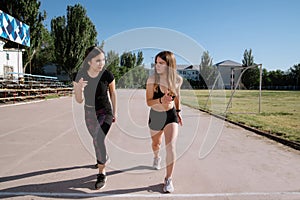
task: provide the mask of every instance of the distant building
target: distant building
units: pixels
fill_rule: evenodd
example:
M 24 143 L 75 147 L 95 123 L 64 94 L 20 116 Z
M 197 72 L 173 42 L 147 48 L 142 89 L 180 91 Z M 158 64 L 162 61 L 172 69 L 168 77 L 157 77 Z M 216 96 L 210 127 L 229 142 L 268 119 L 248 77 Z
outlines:
M 242 64 L 239 63 L 234 61 L 228 60 L 226 60 L 215 64 L 214 65 L 220 73 L 221 77 L 219 77 L 217 84 L 215 87 L 219 88 L 223 88 L 223 85 L 225 89 L 234 89 L 235 85 L 236 87 L 237 82 L 242 70 Z
M 4 49 L 3 47 L 5 43 L 5 42 L 0 40 L 0 78 L 3 79 L 17 80 L 21 77 L 24 77 L 22 76 L 23 72 L 23 64 L 22 53 L 22 49 Z
M 179 75 L 180 75 L 185 79 L 195 81 L 199 81 L 199 66 L 197 65 L 177 65 L 177 71 Z
M 216 68 L 220 74 L 216 83 L 215 88 L 219 88 L 232 89 L 236 86 L 238 79 L 241 73 L 243 68 L 242 64 L 231 60 L 224 60 L 224 61 L 214 64 L 213 67 L 217 67 Z M 179 75 L 180 75 L 185 79 L 195 81 L 199 81 L 199 76 L 200 72 L 199 69 L 199 65 L 177 65 L 177 71 Z M 155 64 L 151 64 L 151 69 L 153 69 Z
M 197 65 L 186 65 L 181 64 L 177 65 L 177 73 L 185 79 L 189 80 L 198 81 L 199 81 L 199 66 Z M 153 71 L 154 67 L 154 64 L 151 64 L 151 68 Z M 151 74 L 151 73 L 152 72 L 148 73 Z

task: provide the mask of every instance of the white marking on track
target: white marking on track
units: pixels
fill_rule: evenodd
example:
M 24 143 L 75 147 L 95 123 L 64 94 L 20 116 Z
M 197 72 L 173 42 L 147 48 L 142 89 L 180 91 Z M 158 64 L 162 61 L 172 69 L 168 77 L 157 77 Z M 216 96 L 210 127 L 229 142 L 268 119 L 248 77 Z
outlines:
M 0 192 L 0 197 L 11 196 L 25 196 L 29 195 L 34 196 L 55 197 L 106 197 L 117 198 L 115 197 L 124 198 L 160 198 L 164 197 L 169 198 L 167 197 L 178 198 L 185 198 L 206 197 L 231 197 L 246 196 L 250 197 L 253 196 L 275 196 L 279 197 L 280 196 L 282 197 L 286 195 L 291 196 L 299 196 L 300 198 L 300 192 L 259 192 L 225 193 L 213 193 L 191 194 L 122 194 L 104 193 L 106 192 L 100 193 L 62 193 L 48 192 Z

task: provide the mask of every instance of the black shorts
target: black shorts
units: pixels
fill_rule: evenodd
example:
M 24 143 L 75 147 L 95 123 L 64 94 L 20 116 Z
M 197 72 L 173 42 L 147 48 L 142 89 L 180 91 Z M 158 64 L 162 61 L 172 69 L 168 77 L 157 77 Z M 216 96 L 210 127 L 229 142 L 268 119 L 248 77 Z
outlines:
M 173 108 L 167 111 L 163 111 L 159 112 L 152 109 L 150 111 L 148 124 L 150 129 L 153 130 L 163 130 L 166 125 L 173 122 L 178 123 L 178 117 L 175 109 L 173 106 Z

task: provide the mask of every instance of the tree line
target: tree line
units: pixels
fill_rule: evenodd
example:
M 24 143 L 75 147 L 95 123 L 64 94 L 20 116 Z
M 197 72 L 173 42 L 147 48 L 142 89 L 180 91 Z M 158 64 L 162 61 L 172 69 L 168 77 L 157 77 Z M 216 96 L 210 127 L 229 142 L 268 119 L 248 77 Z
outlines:
M 99 44 L 97 40 L 97 32 L 95 26 L 88 16 L 85 8 L 79 4 L 72 6 L 67 6 L 66 12 L 66 16 L 61 16 L 51 19 L 51 26 L 49 31 L 43 23 L 47 16 L 46 11 L 40 12 L 41 1 L 33 0 L 0 0 L 0 9 L 6 13 L 25 23 L 30 26 L 31 47 L 25 47 L 25 52 L 23 56 L 24 63 L 23 72 L 33 74 L 44 74 L 43 66 L 52 63 L 59 67 L 58 71 L 64 70 L 72 81 L 82 64 L 84 57 L 85 50 L 89 47 L 95 45 L 103 49 L 104 43 Z M 113 72 L 119 87 L 143 87 L 149 72 L 143 68 L 143 53 L 140 51 L 136 53 L 126 52 L 119 56 L 116 52 L 111 51 L 107 53 L 107 68 Z M 6 41 L 5 48 L 17 48 L 18 46 L 15 42 Z
M 30 47 L 24 47 L 25 51 L 23 55 L 24 67 L 24 72 L 34 74 L 44 74 L 42 66 L 51 63 L 55 64 L 59 67 L 59 71 L 63 70 L 69 75 L 70 80 L 74 79 L 74 75 L 79 69 L 84 58 L 85 49 L 93 45 L 103 48 L 105 43 L 97 41 L 97 32 L 95 26 L 91 20 L 87 15 L 86 9 L 80 4 L 76 4 L 73 6 L 67 6 L 66 12 L 66 16 L 61 16 L 51 19 L 51 26 L 49 31 L 44 24 L 47 15 L 46 11 L 40 11 L 41 2 L 36 0 L 0 0 L 0 9 L 30 26 L 30 33 L 31 43 Z M 130 52 L 125 52 L 119 56 L 114 50 L 107 53 L 107 68 L 112 71 L 120 87 L 144 87 L 146 79 L 149 73 L 143 66 L 143 54 L 141 51 L 136 53 Z M 290 68 L 287 72 L 279 70 L 271 71 L 263 70 L 262 80 L 264 89 L 299 89 L 300 65 L 300 63 Z M 193 87 L 198 88 L 208 88 L 213 85 L 217 77 L 217 71 L 213 65 L 212 59 L 207 50 L 201 57 L 199 81 L 184 80 Z M 259 70 L 257 67 L 246 70 L 242 78 L 242 86 L 247 89 L 257 89 L 259 82 Z M 243 66 L 246 67 L 255 64 L 251 49 L 244 52 Z M 5 47 L 17 47 L 15 43 L 6 40 Z
M 281 70 L 269 71 L 263 67 L 262 71 L 262 89 L 269 89 L 296 90 L 300 90 L 300 63 L 291 67 L 285 72 Z M 254 58 L 252 54 L 252 49 L 246 49 L 243 54 L 242 67 L 245 69 L 241 69 L 241 71 L 245 70 L 241 78 L 241 82 L 239 86 L 240 89 L 259 89 L 260 75 L 260 71 L 259 67 L 250 68 L 246 70 L 246 66 L 247 67 L 255 65 Z M 212 88 L 214 85 L 219 73 L 218 69 L 212 64 L 213 60 L 210 55 L 208 51 L 204 51 L 202 55 L 201 60 L 199 67 L 200 72 L 199 77 L 199 81 L 191 83 L 192 87 L 205 88 Z

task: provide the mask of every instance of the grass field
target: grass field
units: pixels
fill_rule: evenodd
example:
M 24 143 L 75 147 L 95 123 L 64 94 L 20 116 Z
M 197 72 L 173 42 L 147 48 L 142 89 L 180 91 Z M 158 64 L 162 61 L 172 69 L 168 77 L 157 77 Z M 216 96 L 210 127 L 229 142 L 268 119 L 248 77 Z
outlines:
M 183 104 L 199 109 L 203 109 L 218 115 L 226 116 L 227 119 L 247 125 L 270 133 L 288 140 L 300 143 L 300 91 L 262 91 L 260 111 L 259 110 L 259 91 L 247 90 L 237 90 L 234 95 L 231 104 L 228 104 L 231 94 L 231 90 L 214 90 L 210 94 L 208 90 L 182 90 L 181 92 Z

